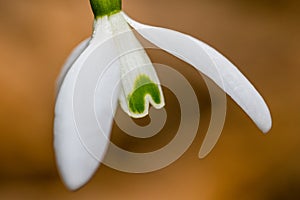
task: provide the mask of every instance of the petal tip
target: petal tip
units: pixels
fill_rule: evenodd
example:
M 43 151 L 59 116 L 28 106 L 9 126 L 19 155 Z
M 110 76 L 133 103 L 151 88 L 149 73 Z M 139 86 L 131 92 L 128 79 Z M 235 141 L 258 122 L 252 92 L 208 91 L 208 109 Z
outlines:
M 74 191 L 78 190 L 79 189 L 85 185 L 91 178 L 94 174 L 98 167 L 99 163 L 95 161 L 95 160 L 91 162 L 91 159 L 88 163 L 79 162 L 79 160 L 72 162 L 57 161 L 58 163 L 59 172 L 64 184 L 69 190 Z
M 272 122 L 271 118 L 267 121 L 269 122 L 267 122 L 261 127 L 260 128 L 263 133 L 266 134 L 271 130 L 272 126 Z
M 84 181 L 83 183 L 83 181 L 68 179 L 70 178 L 63 177 L 62 179 L 64 184 L 67 188 L 69 190 L 74 192 L 82 188 L 87 182 L 88 181 Z
M 199 154 L 198 155 L 199 159 L 203 159 L 209 154 L 200 150 Z
M 54 146 L 56 158 L 56 162 L 58 167 L 60 176 L 67 188 L 73 191 L 77 190 L 87 183 L 91 178 L 94 174 L 98 167 L 100 163 L 97 159 L 92 156 L 81 144 L 78 138 L 67 137 L 63 137 L 62 133 L 57 131 L 54 140 Z
M 265 108 L 263 114 L 260 116 L 264 116 L 259 118 L 258 119 L 256 122 L 257 125 L 260 130 L 265 134 L 266 134 L 271 130 L 272 126 L 272 119 L 270 111 L 267 106 L 263 107 Z

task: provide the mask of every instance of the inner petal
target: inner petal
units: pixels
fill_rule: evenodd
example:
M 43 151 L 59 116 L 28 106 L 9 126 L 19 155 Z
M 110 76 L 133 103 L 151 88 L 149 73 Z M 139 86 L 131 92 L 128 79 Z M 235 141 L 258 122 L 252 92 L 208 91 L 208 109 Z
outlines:
M 121 69 L 120 67 L 121 75 L 121 90 L 119 99 L 122 109 L 130 116 L 136 118 L 144 117 L 148 114 L 149 104 L 150 104 L 157 109 L 164 107 L 164 98 L 158 77 L 151 61 L 144 49 L 121 14 L 119 13 L 109 17 L 109 19 L 114 37 L 113 37 L 120 56 L 118 59 L 120 61 Z

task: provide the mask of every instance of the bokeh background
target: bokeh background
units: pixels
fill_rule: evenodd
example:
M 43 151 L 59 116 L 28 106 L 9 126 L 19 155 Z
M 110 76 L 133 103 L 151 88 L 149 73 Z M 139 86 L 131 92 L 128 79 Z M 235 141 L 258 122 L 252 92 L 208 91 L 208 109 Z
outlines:
M 289 200 L 300 199 L 300 119 L 299 114 L 300 86 L 299 82 L 300 64 L 300 2 L 295 0 L 187 0 L 183 1 L 163 0 L 127 0 L 123 2 L 124 10 L 135 19 L 148 24 L 165 27 L 187 33 L 200 39 L 215 47 L 232 60 L 253 83 L 262 94 L 270 107 L 273 118 L 273 127 L 268 135 L 263 135 L 237 105 L 229 97 L 226 123 L 221 137 L 217 145 L 210 155 L 200 161 L 197 156 L 209 123 L 210 113 L 208 92 L 201 76 L 196 74 L 194 69 L 186 64 L 162 52 L 149 52 L 153 61 L 170 65 L 182 72 L 192 84 L 199 99 L 201 110 L 200 126 L 196 140 L 184 155 L 170 166 L 159 171 L 146 174 L 131 174 L 123 173 L 102 165 L 90 183 L 75 193 L 69 192 L 62 183 L 57 172 L 52 145 L 53 138 L 52 134 L 53 114 L 55 98 L 55 80 L 65 59 L 74 46 L 92 33 L 93 17 L 88 0 L 0 0 L 0 163 L 0 199 L 188 199 L 221 200 L 231 199 L 250 200 Z M 171 140 L 175 127 L 171 124 L 162 133 L 146 142 L 129 138 L 114 125 L 112 140 L 124 148 L 139 151 L 151 150 L 161 146 Z M 178 106 L 174 97 L 166 91 L 170 104 L 166 107 L 169 115 L 178 113 Z M 146 119 L 137 123 L 148 123 Z

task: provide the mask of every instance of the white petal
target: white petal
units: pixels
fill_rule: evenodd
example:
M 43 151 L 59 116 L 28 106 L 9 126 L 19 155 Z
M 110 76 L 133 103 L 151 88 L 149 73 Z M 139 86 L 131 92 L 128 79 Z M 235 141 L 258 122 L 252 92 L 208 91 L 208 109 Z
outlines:
M 143 47 L 137 39 L 126 21 L 121 13 L 116 13 L 118 14 L 113 15 L 108 18 L 111 25 L 117 50 L 120 55 L 119 59 L 121 66 L 122 88 L 119 99 L 122 109 L 130 116 L 134 118 L 139 118 L 144 117 L 148 114 L 149 102 L 154 108 L 159 109 L 164 106 L 164 100 L 162 91 L 158 77 L 150 59 L 147 54 Z M 137 81 L 142 77 L 146 77 L 153 83 L 157 86 L 157 91 L 156 96 L 159 97 L 160 102 L 158 103 L 155 102 L 151 95 L 147 95 L 143 98 L 137 100 L 143 101 L 144 105 L 143 112 L 135 112 L 130 109 L 129 102 L 129 97 L 137 88 L 135 88 L 136 81 Z
M 251 84 L 234 65 L 214 49 L 202 42 L 190 36 L 174 31 L 162 28 L 145 25 L 137 22 L 130 18 L 125 13 L 124 16 L 128 23 L 140 33 L 145 38 L 157 46 L 190 64 L 212 80 L 227 93 L 232 97 L 232 98 L 248 115 L 264 133 L 268 132 L 272 125 L 271 115 L 267 106 L 263 99 Z
M 89 45 L 74 63 L 67 73 L 62 84 L 56 101 L 54 127 L 54 145 L 57 163 L 60 173 L 67 187 L 72 190 L 76 190 L 85 184 L 95 172 L 104 156 L 109 142 L 108 138 L 111 130 L 111 126 L 113 119 L 113 115 L 117 105 L 117 96 L 112 97 L 116 85 L 120 78 L 118 63 L 110 65 L 112 60 L 116 57 L 113 41 L 105 41 L 112 35 L 107 31 L 103 30 L 98 33 L 102 39 L 92 39 Z M 95 115 L 93 115 L 93 110 L 88 108 L 93 108 L 94 104 L 80 104 L 81 101 L 85 101 L 93 102 L 95 98 L 90 98 L 93 94 L 100 99 L 95 105 Z M 101 80 L 100 86 L 96 84 L 102 74 L 108 72 L 110 76 L 104 76 Z M 98 128 L 98 119 L 102 129 Z M 89 91 L 95 91 L 95 93 L 86 93 Z M 100 90 L 95 88 L 94 87 L 100 88 Z
M 59 92 L 61 85 L 68 71 L 72 65 L 81 54 L 86 48 L 88 46 L 90 39 L 91 38 L 87 38 L 74 48 L 70 55 L 69 56 L 66 60 L 65 64 L 64 64 L 58 77 L 56 82 L 57 86 L 56 84 L 57 93 Z

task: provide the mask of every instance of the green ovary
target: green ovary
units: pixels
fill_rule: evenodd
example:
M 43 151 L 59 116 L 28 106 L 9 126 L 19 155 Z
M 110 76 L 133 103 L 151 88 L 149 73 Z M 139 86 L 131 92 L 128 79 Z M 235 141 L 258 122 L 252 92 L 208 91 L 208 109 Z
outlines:
M 120 0 L 90 0 L 90 2 L 95 18 L 99 18 L 99 17 L 112 15 L 121 11 L 122 5 L 122 1 Z
M 160 91 L 158 85 L 151 81 L 149 77 L 145 75 L 140 75 L 136 80 L 134 85 L 134 89 L 132 93 L 128 95 L 129 108 L 132 113 L 138 114 L 142 114 L 145 110 L 145 106 L 146 96 L 150 95 L 152 99 L 156 104 L 160 104 L 161 102 L 161 98 Z

